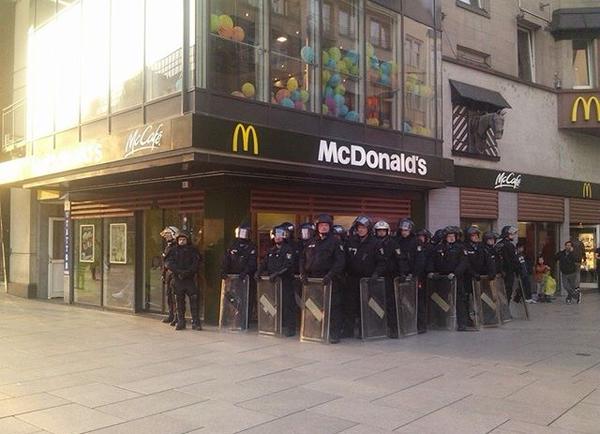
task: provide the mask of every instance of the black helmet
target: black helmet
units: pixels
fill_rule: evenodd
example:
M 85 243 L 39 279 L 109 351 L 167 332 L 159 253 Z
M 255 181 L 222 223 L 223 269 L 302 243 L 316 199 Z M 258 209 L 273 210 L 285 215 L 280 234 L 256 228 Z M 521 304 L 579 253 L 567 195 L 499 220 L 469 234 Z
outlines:
M 339 225 L 333 225 L 332 228 L 332 232 L 334 235 L 338 235 L 342 237 L 344 237 L 347 235 L 347 231 L 346 230 L 343 226 Z
M 288 222 L 284 222 L 279 226 L 286 228 L 288 235 L 288 237 L 292 237 L 295 232 L 295 225 L 292 223 Z
M 182 238 L 186 238 L 190 243 L 191 239 L 191 235 L 189 231 L 185 230 L 181 230 L 177 233 L 176 238 L 177 239 Z
M 437 229 L 431 239 L 431 242 L 434 244 L 438 244 L 442 241 L 445 232 L 444 229 Z
M 430 240 L 432 237 L 432 235 L 430 231 L 424 228 L 417 231 L 416 235 L 425 237 L 426 240 Z
M 454 234 L 458 239 L 462 234 L 462 230 L 459 227 L 450 225 L 445 228 L 443 232 L 444 234 L 443 236 L 445 237 L 450 234 Z
M 353 228 L 355 228 L 359 225 L 361 225 L 365 226 L 368 230 L 369 232 L 371 229 L 373 224 L 371 218 L 370 218 L 366 216 L 362 215 L 357 217 L 353 223 Z
M 326 223 L 330 225 L 331 227 L 333 224 L 333 218 L 331 215 L 327 214 L 319 214 L 315 220 L 315 226 L 316 226 L 321 223 Z
M 374 226 L 373 227 L 374 234 L 377 235 L 377 231 L 381 230 L 385 230 L 387 231 L 387 235 L 389 235 L 391 229 L 389 224 L 385 221 L 383 220 L 379 220 L 381 221 L 376 222 Z
M 284 239 L 288 239 L 289 237 L 289 232 L 287 226 L 281 225 L 277 225 L 279 226 L 274 226 L 271 231 L 270 234 L 271 239 L 273 240 L 278 236 L 283 238 Z
M 314 235 L 315 231 L 315 225 L 312 223 L 304 223 L 300 225 L 300 239 L 305 240 L 311 239 Z
M 497 238 L 497 234 L 491 231 L 486 231 L 483 235 L 483 241 L 485 242 L 493 238 L 494 242 Z
M 407 218 L 403 218 L 399 220 L 397 229 L 399 232 L 404 229 L 409 230 L 412 234 L 414 231 L 415 225 L 413 221 L 411 219 Z
M 502 228 L 501 235 L 504 238 L 508 237 L 510 235 L 519 233 L 517 228 L 513 226 L 507 225 Z
M 239 239 L 250 239 L 251 229 L 249 225 L 245 223 L 241 223 L 238 227 L 235 228 L 235 237 Z
M 478 225 L 472 225 L 468 227 L 465 231 L 468 237 L 469 237 L 474 234 L 481 236 L 481 231 Z

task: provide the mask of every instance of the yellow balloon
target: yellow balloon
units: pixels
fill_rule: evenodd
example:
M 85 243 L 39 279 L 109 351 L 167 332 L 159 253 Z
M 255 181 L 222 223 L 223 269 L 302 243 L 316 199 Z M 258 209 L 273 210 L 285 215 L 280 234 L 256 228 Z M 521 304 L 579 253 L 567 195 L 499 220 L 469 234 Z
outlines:
M 247 82 L 243 84 L 241 89 L 244 96 L 248 97 L 249 98 L 253 97 L 255 94 L 255 88 L 253 84 L 249 82 Z
M 222 27 L 231 29 L 235 26 L 234 25 L 232 18 L 228 15 L 224 15 L 226 14 L 219 16 L 219 26 Z
M 297 79 L 293 77 L 292 77 L 288 79 L 287 84 L 287 89 L 291 92 L 295 91 L 297 89 L 299 85 Z

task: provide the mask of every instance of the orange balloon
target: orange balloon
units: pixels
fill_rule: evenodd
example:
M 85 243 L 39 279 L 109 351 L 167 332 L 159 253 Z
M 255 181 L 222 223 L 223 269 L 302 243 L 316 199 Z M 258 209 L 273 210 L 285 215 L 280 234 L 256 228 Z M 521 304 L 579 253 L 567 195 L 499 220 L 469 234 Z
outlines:
M 232 28 L 233 33 L 232 38 L 234 41 L 241 42 L 245 39 L 245 34 L 244 29 L 238 26 L 236 26 Z
M 224 38 L 227 39 L 232 39 L 233 35 L 233 28 L 232 28 L 221 26 L 218 31 L 219 35 Z

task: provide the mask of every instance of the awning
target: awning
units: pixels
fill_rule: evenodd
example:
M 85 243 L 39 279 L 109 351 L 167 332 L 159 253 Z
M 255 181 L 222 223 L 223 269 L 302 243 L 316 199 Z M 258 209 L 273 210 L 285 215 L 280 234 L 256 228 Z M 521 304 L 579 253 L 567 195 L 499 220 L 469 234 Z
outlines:
M 580 8 L 558 9 L 553 12 L 552 21 L 550 25 L 550 31 L 556 40 L 575 39 L 583 39 L 594 38 L 600 36 L 600 7 L 593 7 L 591 8 Z
M 491 111 L 499 110 L 512 107 L 509 104 L 499 92 L 494 91 L 480 87 L 452 80 L 449 79 L 452 91 L 452 102 L 459 104 L 467 104 L 471 103 L 482 104 Z

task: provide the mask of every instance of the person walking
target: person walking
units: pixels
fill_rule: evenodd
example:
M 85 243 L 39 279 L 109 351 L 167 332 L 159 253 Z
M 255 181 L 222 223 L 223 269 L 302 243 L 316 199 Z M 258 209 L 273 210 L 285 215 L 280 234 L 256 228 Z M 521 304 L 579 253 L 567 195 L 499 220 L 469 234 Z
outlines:
M 577 287 L 577 274 L 579 266 L 577 255 L 574 250 L 573 242 L 567 241 L 564 246 L 566 247 L 554 256 L 554 260 L 558 261 L 561 274 L 561 285 L 567 292 L 566 303 L 571 304 L 575 299 L 578 305 L 582 302 L 582 296 L 581 292 Z

